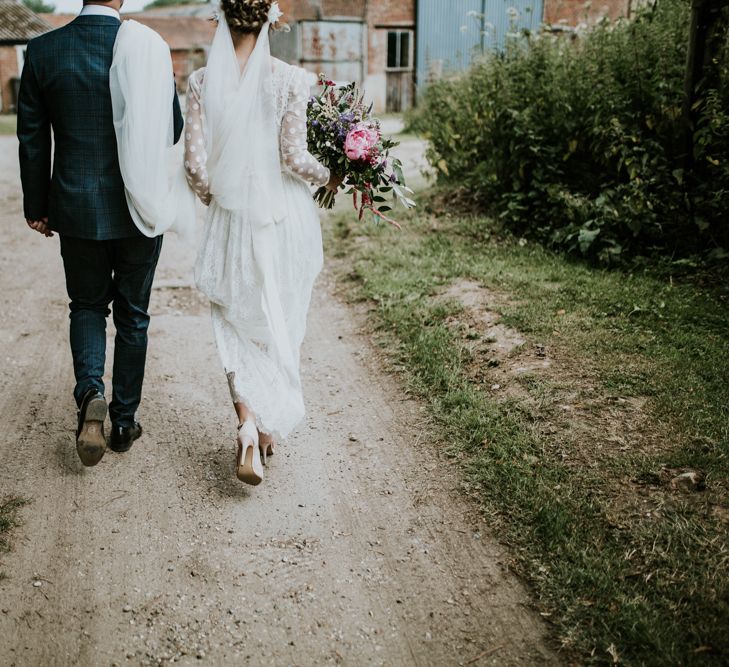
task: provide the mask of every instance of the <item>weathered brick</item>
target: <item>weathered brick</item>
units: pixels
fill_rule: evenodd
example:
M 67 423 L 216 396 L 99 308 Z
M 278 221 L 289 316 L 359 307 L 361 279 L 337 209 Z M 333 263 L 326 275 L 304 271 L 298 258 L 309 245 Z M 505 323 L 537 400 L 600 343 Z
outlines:
M 19 77 L 16 46 L 0 46 L 0 94 L 2 101 L 2 112 L 7 113 L 15 110 L 14 105 L 14 93 L 12 83 L 12 79 Z
M 573 26 L 583 23 L 591 24 L 606 17 L 612 19 L 627 16 L 630 10 L 630 0 L 597 0 L 593 2 L 585 2 L 585 0 L 546 0 L 544 11 L 544 23 L 549 25 L 562 24 Z

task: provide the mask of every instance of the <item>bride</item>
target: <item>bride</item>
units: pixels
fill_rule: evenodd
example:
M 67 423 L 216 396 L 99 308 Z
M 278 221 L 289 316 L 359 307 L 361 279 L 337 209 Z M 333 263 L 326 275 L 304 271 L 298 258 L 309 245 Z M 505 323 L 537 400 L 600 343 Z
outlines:
M 282 16 L 277 3 L 267 0 L 222 0 L 220 18 L 206 68 L 195 71 L 189 79 L 185 141 L 185 167 L 189 185 L 208 208 L 207 220 L 195 267 L 197 287 L 210 299 L 214 334 L 238 419 L 236 474 L 243 483 L 260 484 L 267 455 L 273 454 L 275 443 L 289 434 L 305 415 L 299 368 L 299 357 L 313 285 L 323 263 L 322 241 L 317 209 L 313 201 L 309 184 L 337 189 L 341 182 L 307 152 L 306 115 L 309 92 L 306 71 L 270 57 L 269 32 Z

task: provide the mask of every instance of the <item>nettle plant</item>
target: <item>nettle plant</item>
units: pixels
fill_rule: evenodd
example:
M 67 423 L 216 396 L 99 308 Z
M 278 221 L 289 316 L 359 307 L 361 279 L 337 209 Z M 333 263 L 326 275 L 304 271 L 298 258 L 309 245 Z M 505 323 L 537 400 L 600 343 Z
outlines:
M 706 90 L 699 102 L 694 145 L 695 170 L 687 174 L 681 153 L 683 82 L 686 57 L 689 3 L 685 0 L 662 0 L 630 21 L 605 22 L 573 38 L 548 34 L 511 34 L 503 51 L 483 56 L 465 75 L 447 78 L 429 85 L 409 123 L 429 138 L 428 156 L 445 185 L 462 187 L 477 205 L 494 212 L 508 228 L 520 234 L 530 234 L 554 246 L 608 263 L 627 253 L 662 252 L 672 254 L 706 251 L 720 257 L 729 246 L 729 233 L 723 219 L 729 204 L 729 78 L 726 43 L 719 64 L 718 87 Z

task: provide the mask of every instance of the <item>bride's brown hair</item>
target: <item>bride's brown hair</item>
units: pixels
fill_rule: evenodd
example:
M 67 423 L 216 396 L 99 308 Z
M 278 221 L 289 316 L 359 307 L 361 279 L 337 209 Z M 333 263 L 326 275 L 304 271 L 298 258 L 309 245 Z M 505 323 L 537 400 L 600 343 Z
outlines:
M 231 30 L 241 33 L 258 33 L 266 22 L 269 10 L 272 4 L 273 0 L 221 0 L 221 6 L 228 24 Z

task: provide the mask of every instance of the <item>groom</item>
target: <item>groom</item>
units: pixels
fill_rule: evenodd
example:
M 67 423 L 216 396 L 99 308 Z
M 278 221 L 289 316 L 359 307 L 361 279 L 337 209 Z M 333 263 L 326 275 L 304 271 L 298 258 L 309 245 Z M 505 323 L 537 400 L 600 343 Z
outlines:
M 18 130 L 20 166 L 24 198 L 24 215 L 30 228 L 48 237 L 58 232 L 70 305 L 70 338 L 76 384 L 74 394 L 78 407 L 77 451 L 83 464 L 91 467 L 100 461 L 106 449 L 104 422 L 107 412 L 103 380 L 106 351 L 106 321 L 111 303 L 116 330 L 111 401 L 108 409 L 112 426 L 109 447 L 118 452 L 127 451 L 143 431 L 134 416 L 140 403 L 147 347 L 148 307 L 153 279 L 161 248 L 162 237 L 148 238 L 139 233 L 130 216 L 119 165 L 109 85 L 109 75 L 123 0 L 85 2 L 79 17 L 66 26 L 29 41 L 18 100 Z M 174 140 L 176 144 L 182 132 L 183 122 L 176 93 L 170 111 L 174 118 Z M 56 149 L 51 162 L 51 129 Z

